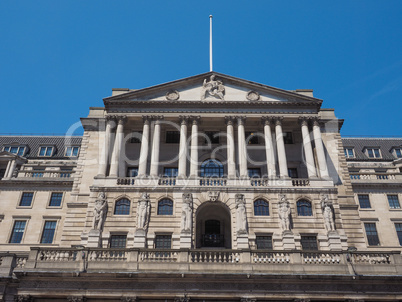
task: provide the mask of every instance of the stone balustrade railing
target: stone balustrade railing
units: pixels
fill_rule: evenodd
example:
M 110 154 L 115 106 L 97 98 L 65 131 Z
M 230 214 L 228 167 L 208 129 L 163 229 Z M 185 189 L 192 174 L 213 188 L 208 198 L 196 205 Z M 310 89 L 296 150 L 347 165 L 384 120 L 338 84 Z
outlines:
M 308 186 L 310 185 L 310 181 L 309 179 L 295 178 L 297 179 L 292 179 L 292 185 L 295 186 Z
M 175 186 L 176 184 L 176 178 L 174 177 L 163 177 L 165 178 L 160 178 L 158 182 L 159 185 L 170 186 Z
M 402 175 L 398 174 L 380 174 L 376 173 L 371 174 L 363 173 L 352 173 L 354 174 L 350 174 L 351 181 L 352 180 L 393 180 L 398 179 L 402 180 Z
M 199 182 L 200 186 L 226 186 L 227 184 L 227 179 L 225 178 L 201 178 Z
M 18 178 L 49 178 L 56 179 L 54 178 L 69 180 L 69 178 L 72 182 L 72 176 L 74 172 L 70 171 L 38 171 L 30 170 L 28 171 L 24 170 L 20 170 L 18 174 Z

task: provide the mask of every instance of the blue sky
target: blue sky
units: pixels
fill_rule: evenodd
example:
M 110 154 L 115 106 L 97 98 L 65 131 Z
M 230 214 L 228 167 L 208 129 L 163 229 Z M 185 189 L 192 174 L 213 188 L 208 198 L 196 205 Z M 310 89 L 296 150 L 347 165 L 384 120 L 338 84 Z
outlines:
M 401 136 L 402 78 L 402 1 L 299 1 L 272 1 L 266 0 L 242 1 L 151 1 L 83 1 L 1 0 L 0 5 L 0 71 L 1 105 L 0 133 L 65 133 L 69 127 L 87 115 L 89 106 L 103 106 L 102 98 L 109 96 L 112 88 L 142 88 L 202 73 L 209 71 L 209 14 L 214 15 L 214 70 L 226 74 L 284 89 L 314 89 L 314 95 L 324 100 L 323 108 L 335 108 L 336 117 L 345 119 L 342 135 L 366 135 Z

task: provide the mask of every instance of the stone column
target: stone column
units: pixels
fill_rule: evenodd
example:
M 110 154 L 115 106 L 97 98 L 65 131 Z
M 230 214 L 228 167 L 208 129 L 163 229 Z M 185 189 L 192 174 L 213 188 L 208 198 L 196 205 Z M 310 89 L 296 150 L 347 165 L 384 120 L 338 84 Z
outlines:
M 241 117 L 237 117 L 238 129 L 238 140 L 239 168 L 239 173 L 240 177 L 248 177 L 247 164 L 247 152 L 245 138 L 245 132 L 244 125 L 246 118 L 247 117 L 242 116 Z
M 12 178 L 17 165 L 17 163 L 15 159 L 14 158 L 11 162 L 10 166 L 8 170 L 8 175 L 7 173 L 6 178 Z
M 124 138 L 124 124 L 126 120 L 126 116 L 118 116 L 117 119 L 118 119 L 118 123 L 116 132 L 116 136 L 112 155 L 110 171 L 109 175 L 113 177 L 116 177 L 120 175 L 118 175 L 119 163 L 121 155 L 122 145 Z
M 195 116 L 197 117 L 192 117 L 192 124 L 191 145 L 191 152 L 190 173 L 190 177 L 197 177 L 198 175 L 198 159 L 199 161 L 198 154 L 198 124 L 200 117 L 201 116 Z
M 317 176 L 313 153 L 312 148 L 309 129 L 308 128 L 308 122 L 306 118 L 300 116 L 299 120 L 301 127 L 302 134 L 303 140 L 303 144 L 305 156 L 306 165 L 308 173 L 308 177 L 311 178 L 316 178 Z
M 230 178 L 234 179 L 236 176 L 235 155 L 234 131 L 233 125 L 234 119 L 234 117 L 228 116 L 227 116 L 225 118 L 227 126 L 227 159 L 228 165 L 227 163 L 228 171 L 228 178 Z
M 163 116 L 157 116 L 155 122 L 153 138 L 151 154 L 151 158 L 150 175 L 156 177 L 158 176 L 159 163 L 160 143 L 160 137 L 161 129 L 160 122 L 163 118 Z
M 109 116 L 106 117 L 106 121 L 105 138 L 103 148 L 100 158 L 100 161 L 98 173 L 99 176 L 106 176 L 107 170 L 109 163 L 109 159 L 111 134 L 112 125 L 115 123 L 114 118 L 113 118 Z
M 319 122 L 316 118 L 313 123 L 313 130 L 314 138 L 316 149 L 319 168 L 321 177 L 324 178 L 328 178 L 329 176 L 324 149 L 323 143 L 322 140 L 320 127 Z
M 272 118 L 268 117 L 263 117 L 262 119 L 264 126 L 265 145 L 266 153 L 267 168 L 268 176 L 269 178 L 273 178 L 276 177 L 276 168 L 273 143 L 271 128 Z
M 186 177 L 187 150 L 187 125 L 188 117 L 184 116 L 180 116 L 181 127 L 180 130 L 180 139 L 179 154 L 178 175 L 178 176 L 182 178 Z
M 288 176 L 288 172 L 286 154 L 283 136 L 282 127 L 282 123 L 283 117 L 279 117 L 275 118 L 275 128 L 277 144 L 277 148 L 279 167 L 279 171 L 280 177 L 286 178 L 290 177 Z
M 6 169 L 4 176 L 4 178 L 8 178 L 9 172 L 12 164 L 12 160 L 11 160 L 9 161 L 8 161 Z
M 144 121 L 142 137 L 139 161 L 138 176 L 142 177 L 146 176 L 147 164 L 148 155 L 149 147 L 149 141 L 150 123 L 151 117 L 147 116 L 143 116 L 143 121 Z

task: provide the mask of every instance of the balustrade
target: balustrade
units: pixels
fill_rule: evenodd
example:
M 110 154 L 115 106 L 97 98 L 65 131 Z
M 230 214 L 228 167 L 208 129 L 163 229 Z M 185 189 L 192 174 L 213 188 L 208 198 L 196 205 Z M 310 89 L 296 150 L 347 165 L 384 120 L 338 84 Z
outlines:
M 23 170 L 19 172 L 19 177 L 32 178 L 64 178 L 62 179 L 68 178 L 72 178 L 72 176 L 73 172 L 65 171 L 32 171 L 34 170 L 28 171 Z
M 292 179 L 292 185 L 295 186 L 309 186 L 310 184 L 310 180 L 308 179 L 303 179 L 299 178 L 301 179 Z
M 353 253 L 352 255 L 353 263 L 360 264 L 391 264 L 390 258 L 391 260 L 390 254 L 386 253 Z
M 226 186 L 227 184 L 227 179 L 221 178 L 203 178 L 201 179 L 200 180 L 200 186 Z
M 304 252 L 302 256 L 303 258 L 303 262 L 309 264 L 339 264 L 341 260 L 341 253 L 330 253 L 310 252 Z
M 127 259 L 127 250 L 119 249 L 104 249 L 100 250 L 90 250 L 88 253 L 88 260 L 89 262 L 96 261 L 113 262 L 111 261 L 126 261 Z
M 190 261 L 194 263 L 238 263 L 240 260 L 240 256 L 239 252 L 227 251 L 222 250 L 208 251 L 199 251 L 195 250 L 190 252 L 191 254 Z
M 290 263 L 290 255 L 289 253 L 277 252 L 253 252 L 252 255 L 252 261 L 255 263 L 262 263 L 283 264 Z
M 161 250 L 157 249 L 159 250 L 152 250 L 144 251 L 140 252 L 139 259 L 140 262 L 177 262 L 178 258 L 178 251 L 170 250 Z
M 118 178 L 117 181 L 117 185 L 134 185 L 135 183 L 135 178 Z
M 39 253 L 38 254 L 38 259 L 36 260 L 43 262 L 65 262 L 76 261 L 77 259 L 77 255 L 78 251 L 77 250 L 67 249 L 41 249 Z
M 158 182 L 159 185 L 171 186 L 175 186 L 176 184 L 176 178 L 166 177 L 162 178 L 160 178 Z

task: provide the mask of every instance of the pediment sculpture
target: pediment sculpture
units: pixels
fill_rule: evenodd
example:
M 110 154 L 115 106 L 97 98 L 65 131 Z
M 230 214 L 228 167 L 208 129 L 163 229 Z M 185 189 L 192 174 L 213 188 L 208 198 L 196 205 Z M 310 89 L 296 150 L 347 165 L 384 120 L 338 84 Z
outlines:
M 201 100 L 204 101 L 207 96 L 211 96 L 219 98 L 220 100 L 224 100 L 225 88 L 222 81 L 218 80 L 215 80 L 215 75 L 211 75 L 209 80 L 208 83 L 206 79 L 204 79 L 201 96 Z

